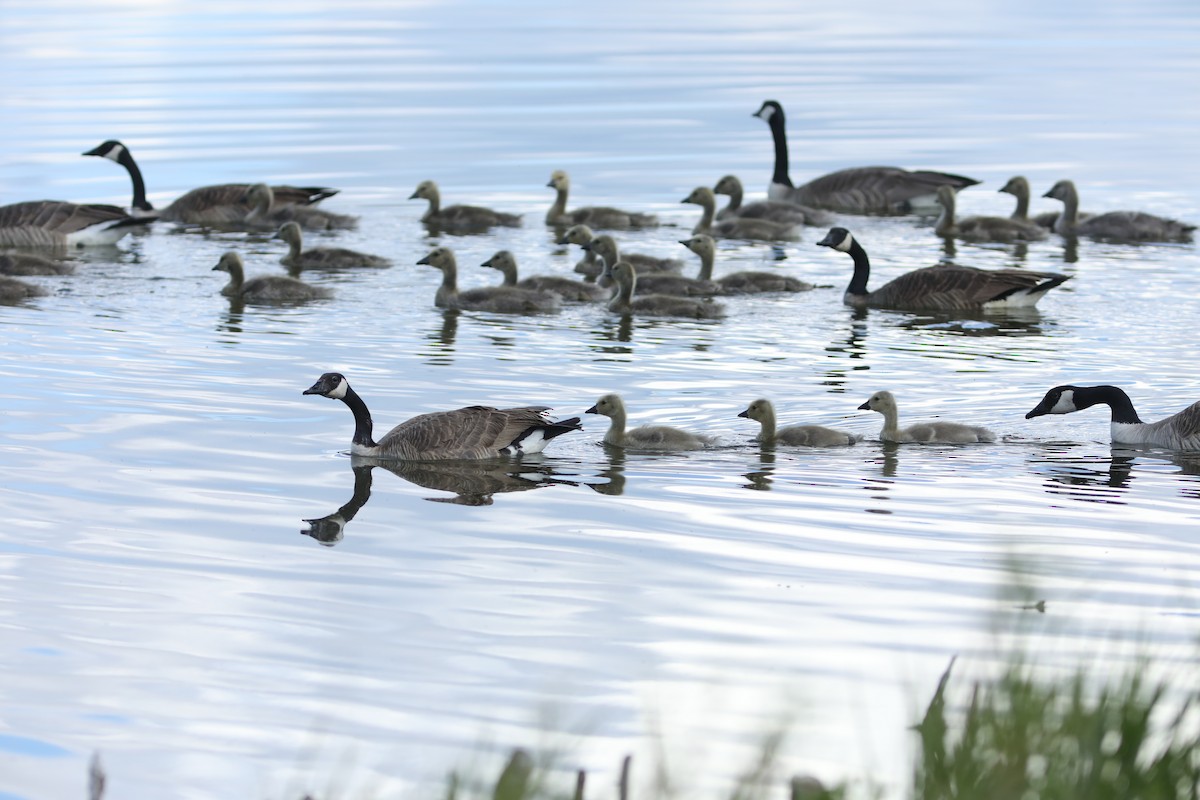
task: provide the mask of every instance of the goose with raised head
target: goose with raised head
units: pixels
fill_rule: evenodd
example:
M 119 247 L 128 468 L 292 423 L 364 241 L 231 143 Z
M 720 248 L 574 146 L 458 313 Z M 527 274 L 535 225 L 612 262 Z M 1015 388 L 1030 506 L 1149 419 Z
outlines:
M 1016 205 L 1010 219 L 1031 222 L 1043 228 L 1052 230 L 1059 216 L 1058 212 L 1042 212 L 1030 218 L 1029 209 L 1031 194 L 1030 186 L 1027 179 L 1023 176 L 1014 176 L 1008 180 L 1004 186 L 997 191 L 1010 194 L 1016 198 Z M 1080 219 L 1086 219 L 1092 215 L 1085 212 L 1080 212 Z
M 716 213 L 716 220 L 722 220 L 735 217 L 765 219 L 776 222 L 817 226 L 829 226 L 835 223 L 833 215 L 823 210 L 791 203 L 768 200 L 743 204 L 744 188 L 739 178 L 733 175 L 724 175 L 713 188 L 715 194 L 728 195 L 730 199 L 727 205 Z
M 956 238 L 970 242 L 990 242 L 1005 243 L 1039 241 L 1047 238 L 1047 231 L 1030 220 L 1019 220 L 1011 217 L 979 216 L 956 218 L 956 191 L 948 186 L 940 186 L 937 191 L 938 202 L 942 209 L 935 225 L 935 234 L 945 238 Z
M 130 213 L 134 216 L 154 216 L 165 221 L 202 225 L 228 225 L 240 223 L 252 208 L 245 195 L 252 184 L 223 184 L 200 187 L 186 193 L 161 210 L 156 210 L 147 200 L 143 176 L 128 147 L 116 140 L 108 140 L 81 155 L 106 158 L 123 166 L 131 178 L 133 193 Z M 274 202 L 280 206 L 293 204 L 303 206 L 311 205 L 336 194 L 340 190 L 323 187 L 300 187 L 278 185 L 272 187 Z
M 523 289 L 518 287 L 498 286 L 481 287 L 460 292 L 457 287 L 457 263 L 453 251 L 446 247 L 438 247 L 415 263 L 431 266 L 441 271 L 444 276 L 435 296 L 435 304 L 438 308 L 520 314 L 555 312 L 561 309 L 561 298 L 553 292 Z
M 594 229 L 611 229 L 624 230 L 659 226 L 659 221 L 654 215 L 598 206 L 579 207 L 571 210 L 566 209 L 570 186 L 569 174 L 562 170 L 554 170 L 546 186 L 556 189 L 556 198 L 545 218 L 546 224 L 557 226 L 567 226 L 581 224 L 587 225 Z
M 799 292 L 812 290 L 815 286 L 792 277 L 772 272 L 758 271 L 741 271 L 724 275 L 716 279 L 712 276 L 715 258 L 716 242 L 707 234 L 697 234 L 686 240 L 679 242 L 700 257 L 701 266 L 698 279 L 705 282 L 712 281 L 718 285 L 724 294 L 750 294 L 776 292 Z
M 760 422 L 761 427 L 760 432 L 754 439 L 764 445 L 779 444 L 794 446 L 827 447 L 852 445 L 862 440 L 862 435 L 843 431 L 818 425 L 794 425 L 777 428 L 776 414 L 772 403 L 766 399 L 757 399 L 737 416 Z
M 377 441 L 373 437 L 373 422 L 367 406 L 341 373 L 324 373 L 312 386 L 302 392 L 306 395 L 318 395 L 343 401 L 352 413 L 356 424 L 351 447 L 352 455 L 378 458 L 423 461 L 455 459 L 483 459 L 541 452 L 551 440 L 570 431 L 583 430 L 578 417 L 557 421 L 550 420 L 547 406 L 531 406 L 501 409 L 484 406 L 472 406 L 450 411 L 421 414 L 398 425 Z
M 12 277 L 0 276 L 0 305 L 14 305 L 31 298 L 43 296 L 47 293 L 39 287 Z
M 244 196 L 251 209 L 239 223 L 230 223 L 228 227 L 243 227 L 256 230 L 275 230 L 288 221 L 293 221 L 306 230 L 318 230 L 352 229 L 357 227 L 358 217 L 331 212 L 311 206 L 292 204 L 279 204 L 275 202 L 273 189 L 265 183 L 251 185 Z
M 561 245 L 576 244 L 584 248 L 585 258 L 575 265 L 574 272 L 585 275 L 587 280 L 593 281 L 600 276 L 604 269 L 604 264 L 594 251 L 585 246 L 595 238 L 595 232 L 586 224 L 578 224 L 570 227 L 559 237 L 556 243 Z M 678 273 L 684 265 L 679 259 L 664 258 L 643 254 L 622 252 L 622 257 L 631 264 L 639 275 L 658 273 Z
M 132 230 L 150 224 L 155 217 L 132 217 L 119 207 L 99 204 L 76 204 L 63 201 L 25 201 L 0 207 L 0 247 L 39 247 L 60 249 L 73 247 L 113 245 Z
M 589 302 L 609 299 L 611 291 L 594 283 L 587 283 L 557 276 L 541 275 L 518 279 L 518 269 L 515 257 L 509 250 L 500 250 L 481 265 L 499 271 L 503 277 L 502 287 L 553 292 L 567 302 Z
M 703 233 L 718 238 L 730 238 L 765 241 L 799 241 L 801 224 L 758 219 L 737 217 L 719 221 L 714 220 L 716 202 L 713 190 L 705 186 L 696 188 L 680 202 L 702 206 L 702 218 L 692 230 L 693 234 Z
M 955 311 L 998 311 L 1033 307 L 1051 289 L 1068 280 L 1070 276 L 1011 269 L 987 270 L 952 264 L 941 264 L 905 273 L 872 292 L 867 289 L 870 272 L 869 259 L 865 250 L 846 228 L 835 227 L 817 244 L 849 254 L 855 263 L 853 277 L 844 295 L 844 303 L 850 306 L 918 310 Z
M 1108 385 L 1094 386 L 1061 385 L 1049 390 L 1040 403 L 1025 415 L 1026 419 L 1049 414 L 1064 414 L 1082 410 L 1098 404 L 1109 405 L 1111 413 L 1110 431 L 1112 443 L 1130 445 L 1151 445 L 1176 450 L 1200 450 L 1200 401 L 1171 416 L 1156 422 L 1142 422 L 1128 395 L 1120 388 Z
M 638 275 L 637 283 L 646 294 L 659 294 L 683 296 L 711 296 L 723 293 L 721 287 L 712 280 L 687 278 L 681 275 L 662 273 Z M 595 253 L 605 267 L 598 281 L 601 286 L 608 286 L 611 282 L 611 268 L 619 261 L 629 261 L 622 257 L 615 239 L 608 234 L 600 234 L 583 248 Z
M 897 404 L 894 395 L 888 391 L 877 391 L 865 402 L 859 406 L 859 410 L 870 410 L 884 415 L 884 425 L 880 434 L 881 441 L 900 443 L 974 443 L 979 442 L 990 443 L 996 440 L 995 434 L 987 428 L 983 427 L 939 420 L 914 424 L 903 428 L 899 428 Z
M 725 317 L 724 305 L 701 299 L 662 294 L 634 295 L 638 278 L 631 265 L 624 261 L 618 261 L 611 269 L 611 276 L 617 288 L 607 306 L 609 311 L 620 314 L 634 314 L 646 316 L 674 316 L 701 319 L 716 319 Z
M 494 227 L 521 227 L 520 215 L 501 212 L 485 207 L 459 204 L 442 207 L 439 188 L 433 180 L 425 180 L 419 183 L 409 199 L 425 199 L 428 203 L 428 208 L 420 220 L 428 226 L 458 233 L 482 232 Z
M 15 276 L 39 276 L 71 274 L 75 272 L 75 266 L 69 263 L 35 254 L 14 251 L 0 254 L 0 275 Z
M 617 393 L 603 395 L 586 413 L 610 417 L 610 426 L 603 439 L 606 445 L 634 449 L 676 451 L 703 449 L 716 443 L 716 437 L 691 433 L 674 427 L 659 425 L 644 425 L 626 431 L 627 413 L 622 399 Z
M 235 301 L 258 305 L 268 305 L 298 303 L 332 297 L 332 292 L 322 287 L 316 287 L 286 275 L 266 275 L 245 279 L 243 258 L 235 251 L 229 251 L 223 254 L 212 270 L 227 272 L 230 277 L 228 284 L 221 290 L 221 294 Z
M 1190 242 L 1196 226 L 1142 212 L 1132 211 L 1114 211 L 1094 215 L 1084 220 L 1078 213 L 1079 200 L 1078 193 L 1073 182 L 1069 180 L 1060 180 L 1042 196 L 1062 201 L 1065 209 L 1055 222 L 1054 231 L 1064 236 L 1084 236 L 1100 240 L 1116 242 Z
M 768 199 L 796 203 L 845 213 L 871 215 L 899 215 L 925 213 L 936 213 L 935 195 L 938 187 L 945 184 L 958 189 L 977 184 L 977 180 L 954 174 L 932 171 L 911 171 L 896 167 L 874 166 L 845 169 L 819 177 L 799 187 L 794 186 L 788 174 L 789 164 L 784 112 L 778 101 L 768 100 L 753 115 L 767 122 L 773 137 L 775 153 L 774 172 L 768 188 Z
M 318 269 L 336 269 L 362 267 L 382 268 L 391 266 L 392 262 L 388 259 L 343 248 L 329 247 L 317 247 L 303 250 L 303 233 L 300 225 L 293 220 L 282 225 L 275 237 L 289 243 L 289 252 L 279 260 L 291 270 Z

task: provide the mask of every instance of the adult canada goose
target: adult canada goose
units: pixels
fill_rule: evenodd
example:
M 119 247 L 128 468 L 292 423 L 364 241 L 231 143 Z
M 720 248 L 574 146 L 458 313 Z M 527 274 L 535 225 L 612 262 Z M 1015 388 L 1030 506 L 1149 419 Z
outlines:
M 571 182 L 566 172 L 562 170 L 554 170 L 547 185 L 556 190 L 556 199 L 547 213 L 545 220 L 547 225 L 564 226 L 584 224 L 596 229 L 600 228 L 625 230 L 635 228 L 654 227 L 659 225 L 659 221 L 654 215 L 627 211 L 609 207 L 590 206 L 567 210 L 567 201 Z
M 498 270 L 503 276 L 503 287 L 553 292 L 567 302 L 587 302 L 607 299 L 611 294 L 610 290 L 592 283 L 587 283 L 557 276 L 538 275 L 518 280 L 516 259 L 509 250 L 500 250 L 481 265 Z
M 161 210 L 157 210 L 147 201 L 143 176 L 128 148 L 117 140 L 108 140 L 81 155 L 107 158 L 123 166 L 129 174 L 133 185 L 133 194 L 130 213 L 134 216 L 155 216 L 165 221 L 204 225 L 236 224 L 245 218 L 251 207 L 245 196 L 251 184 L 224 184 L 201 187 L 186 193 Z M 322 187 L 298 187 L 279 185 L 272 188 L 275 203 L 281 206 L 291 204 L 307 206 L 338 193 L 337 189 Z
M 221 294 L 233 300 L 251 304 L 265 305 L 295 303 L 332 297 L 332 292 L 326 288 L 312 286 L 292 277 L 281 275 L 269 275 L 256 277 L 246 280 L 244 274 L 244 263 L 240 255 L 235 251 L 229 251 L 222 255 L 216 266 L 211 270 L 227 272 L 230 276 L 230 282 L 221 290 Z
M 1029 214 L 1029 208 L 1031 192 L 1028 180 L 1023 176 L 1014 176 L 1002 187 L 997 191 L 1010 194 L 1016 198 L 1017 204 L 1010 218 L 1016 220 L 1032 222 L 1045 229 L 1052 229 L 1059 216 L 1059 212 L 1046 212 L 1040 213 L 1031 218 Z M 1092 215 L 1085 212 L 1080 212 L 1080 219 L 1086 219 Z
M 1018 270 L 984 270 L 967 266 L 944 264 L 918 269 L 901 275 L 873 292 L 867 290 L 870 268 L 867 253 L 846 228 L 835 227 L 817 244 L 850 254 L 854 263 L 854 275 L 844 295 L 844 303 L 851 306 L 919 310 L 958 311 L 990 311 L 1019 308 L 1031 308 L 1051 289 L 1069 279 L 1066 275 Z
M 957 238 L 970 242 L 995 242 L 1004 243 L 1038 241 L 1047 239 L 1047 231 L 1032 221 L 1004 217 L 988 216 L 974 216 L 956 219 L 956 194 L 954 189 L 948 186 L 940 186 L 937 191 L 938 202 L 942 211 L 935 225 L 935 233 L 942 237 Z
M 799 292 L 814 289 L 813 285 L 779 273 L 759 271 L 741 271 L 718 277 L 715 282 L 725 294 L 748 294 L 774 292 Z M 702 281 L 714 281 L 712 275 L 715 258 L 716 245 L 714 240 L 706 234 L 697 234 L 692 237 L 679 242 L 700 257 L 701 266 L 698 278 Z
M 351 451 L 352 455 L 391 459 L 412 460 L 482 459 L 541 452 L 552 439 L 574 430 L 583 430 L 578 417 L 553 422 L 547 414 L 548 406 L 534 406 L 500 409 L 484 406 L 472 406 L 450 411 L 422 414 L 397 425 L 377 442 L 373 438 L 373 422 L 367 406 L 341 373 L 325 373 L 310 387 L 302 392 L 306 395 L 319 395 L 343 401 L 352 412 L 355 422 Z
M 435 305 L 440 308 L 522 314 L 551 312 L 558 311 L 561 306 L 561 299 L 556 293 L 503 286 L 482 287 L 459 292 L 457 288 L 457 265 L 453 251 L 445 247 L 438 247 L 416 263 L 437 268 L 443 273 L 443 280 L 435 296 Z
M 721 178 L 713 188 L 714 193 L 730 196 L 729 203 L 716 214 L 716 219 L 721 220 L 736 217 L 766 219 L 777 222 L 815 226 L 831 226 L 834 222 L 833 215 L 823 210 L 791 203 L 768 200 L 743 204 L 744 189 L 740 180 L 734 175 L 726 175 Z
M 723 293 L 721 286 L 708 279 L 695 279 L 668 273 L 653 273 L 638 276 L 637 283 L 646 294 L 660 294 L 684 296 L 710 296 Z M 609 285 L 611 280 L 611 267 L 624 259 L 614 238 L 606 234 L 601 234 L 585 245 L 584 249 L 594 253 L 602 260 L 604 267 L 599 283 L 603 286 Z
M 308 230 L 354 229 L 359 222 L 356 216 L 338 214 L 314 207 L 294 204 L 279 204 L 275 202 L 272 188 L 265 183 L 251 185 L 245 195 L 251 209 L 239 223 L 229 223 L 234 226 L 262 230 L 275 230 L 287 221 L 293 221 Z
M 1141 420 L 1127 394 L 1120 388 L 1113 386 L 1084 386 L 1062 385 L 1049 390 L 1041 402 L 1025 415 L 1026 419 L 1049 414 L 1065 414 L 1085 409 L 1097 404 L 1107 404 L 1111 411 L 1111 438 L 1113 443 L 1133 445 L 1151 445 L 1178 450 L 1200 450 L 1200 402 L 1194 403 L 1186 409 L 1159 421 L 1148 423 Z
M 604 443 L 612 446 L 636 449 L 676 451 L 701 449 L 716 443 L 716 437 L 690 433 L 674 427 L 655 425 L 644 425 L 626 431 L 627 413 L 621 397 L 616 393 L 603 395 L 586 413 L 606 416 L 611 419 L 611 424 L 603 439 Z
M 0 253 L 0 275 L 17 276 L 36 276 L 72 274 L 76 270 L 73 264 L 30 253 L 14 252 Z
M 116 206 L 93 204 L 76 204 L 63 201 L 25 201 L 0 207 L 0 247 L 37 247 L 62 248 L 114 244 L 136 227 L 144 226 L 154 221 L 154 217 L 135 218 Z
M 900 215 L 916 213 L 932 213 L 936 211 L 935 192 L 940 185 L 949 185 L 956 189 L 977 184 L 977 180 L 953 174 L 931 171 L 910 171 L 896 167 L 874 166 L 845 169 L 819 177 L 799 187 L 794 187 L 788 175 L 788 150 L 783 109 L 777 101 L 768 100 L 752 115 L 767 121 L 773 137 L 775 152 L 774 172 L 768 188 L 768 199 L 790 202 L 847 213 L 877 215 Z
M 14 305 L 28 299 L 45 295 L 45 291 L 38 287 L 15 278 L 0 276 L 0 305 Z
M 612 278 L 617 288 L 607 306 L 609 311 L 620 314 L 635 314 L 647 316 L 670 316 L 689 317 L 699 319 L 717 319 L 725 316 L 724 305 L 694 298 L 660 294 L 634 296 L 637 279 L 636 273 L 628 262 L 618 261 L 611 269 Z
M 334 269 L 358 267 L 366 267 L 381 268 L 391 266 L 392 262 L 388 259 L 343 248 L 319 247 L 303 250 L 303 234 L 300 225 L 293 220 L 282 225 L 275 237 L 289 243 L 289 252 L 279 260 L 292 270 L 315 269 Z
M 898 411 L 895 399 L 892 393 L 887 391 L 877 391 L 859 407 L 860 410 L 872 410 L 884 415 L 884 425 L 880 434 L 880 439 L 886 442 L 959 443 L 994 442 L 996 438 L 994 433 L 983 427 L 943 421 L 935 421 L 915 424 L 901 429 L 898 424 Z
M 1079 197 L 1074 183 L 1069 180 L 1060 180 L 1042 196 L 1063 201 L 1064 210 L 1055 223 L 1054 231 L 1065 236 L 1085 236 L 1101 240 L 1121 242 L 1190 242 L 1196 226 L 1138 211 L 1116 211 L 1093 215 L 1087 219 L 1081 219 L 1078 212 Z
M 764 444 L 779 444 L 799 446 L 824 447 L 852 445 L 864 438 L 860 435 L 817 425 L 794 425 L 776 429 L 776 415 L 773 405 L 768 399 L 757 399 L 737 416 L 761 422 L 761 430 L 754 440 Z
M 800 239 L 799 229 L 800 225 L 796 223 L 776 222 L 766 219 L 759 219 L 736 217 L 720 221 L 714 221 L 716 201 L 713 190 L 708 187 L 701 186 L 696 188 L 680 202 L 700 205 L 703 212 L 700 222 L 694 227 L 692 233 L 703 233 L 714 237 L 769 241 L 796 241 Z
M 593 230 L 586 224 L 577 224 L 567 229 L 557 241 L 559 245 L 572 244 L 580 245 L 585 251 L 585 258 L 577 263 L 574 269 L 576 273 L 584 274 L 588 280 L 595 280 L 603 272 L 604 264 L 594 251 L 585 246 L 595 238 Z M 678 259 L 665 258 L 636 253 L 623 253 L 622 257 L 631 264 L 639 275 L 655 273 L 678 273 L 684 264 Z
M 484 231 L 494 226 L 511 227 L 520 227 L 521 223 L 520 216 L 496 211 L 485 207 L 466 205 L 453 205 L 442 208 L 440 202 L 440 192 L 435 182 L 430 179 L 420 182 L 409 199 L 424 199 L 428 201 L 428 208 L 420 220 L 427 225 L 453 232 L 475 232 Z

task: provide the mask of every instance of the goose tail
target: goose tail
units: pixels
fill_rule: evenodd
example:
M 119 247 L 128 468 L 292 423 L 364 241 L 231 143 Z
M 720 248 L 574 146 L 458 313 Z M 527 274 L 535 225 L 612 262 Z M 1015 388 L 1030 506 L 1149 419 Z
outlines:
M 524 431 L 507 446 L 499 450 L 500 455 L 511 456 L 542 452 L 549 442 L 558 436 L 577 430 L 582 430 L 581 418 L 574 417 L 568 419 L 531 426 Z

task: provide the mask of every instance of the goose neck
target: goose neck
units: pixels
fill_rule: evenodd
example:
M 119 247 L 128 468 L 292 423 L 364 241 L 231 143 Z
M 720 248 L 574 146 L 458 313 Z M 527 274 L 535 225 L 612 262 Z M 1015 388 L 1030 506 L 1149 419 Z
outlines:
M 140 169 L 127 148 L 123 147 L 117 161 L 125 167 L 131 178 L 133 189 L 131 208 L 144 212 L 150 212 L 154 210 L 152 206 L 146 199 L 144 180 Z
M 1078 223 L 1078 209 L 1079 203 L 1077 191 L 1071 185 L 1064 193 L 1062 200 L 1064 209 L 1056 224 L 1056 228 L 1061 228 L 1065 230 L 1074 231 Z
M 435 297 L 435 306 L 443 308 L 452 307 L 458 295 L 457 285 L 456 266 L 453 262 L 447 262 L 440 267 L 444 277 Z
M 715 255 L 711 248 L 702 248 L 698 255 L 700 259 L 700 268 L 698 276 L 698 280 L 705 281 L 711 281 L 714 267 Z
M 1030 200 L 1030 195 L 1027 183 L 1023 186 L 1019 185 L 1014 189 L 1013 193 L 1016 198 L 1017 204 L 1011 218 L 1019 220 L 1028 220 L 1028 216 Z
M 515 287 L 518 282 L 517 268 L 514 263 L 507 261 L 502 261 L 497 268 L 501 273 L 503 277 L 503 286 Z
M 781 110 L 772 114 L 768 122 L 773 138 L 775 154 L 775 161 L 772 184 L 780 184 L 789 187 L 794 187 L 789 176 L 789 158 L 784 116 Z
M 935 225 L 935 232 L 938 236 L 947 237 L 952 236 L 955 231 L 955 206 L 953 200 L 941 199 L 942 204 L 941 211 Z
M 552 205 L 547 214 L 546 219 L 548 223 L 553 223 L 557 221 L 566 214 L 566 210 L 568 198 L 568 188 L 560 185 L 556 187 L 556 196 Z
M 867 286 L 870 273 L 869 259 L 865 250 L 855 238 L 848 251 L 853 260 L 854 268 L 852 279 L 846 293 L 848 295 L 859 297 L 865 297 L 868 293 Z
M 295 261 L 299 259 L 302 249 L 302 239 L 299 237 L 292 237 L 288 239 L 289 251 L 286 260 L 289 261 Z
M 759 441 L 763 443 L 770 443 L 776 438 L 777 422 L 775 412 L 773 406 L 768 406 L 763 409 L 762 415 L 760 418 L 761 430 L 759 436 Z
M 610 426 L 604 437 L 604 442 L 611 445 L 620 446 L 623 444 L 626 425 L 626 410 L 622 407 L 616 407 L 610 415 L 611 422 Z
M 1097 404 L 1107 404 L 1111 410 L 1111 422 L 1126 424 L 1143 424 L 1127 394 L 1121 389 L 1115 386 L 1106 386 L 1082 387 L 1075 389 L 1073 399 L 1077 410 L 1081 410 Z
M 440 212 L 440 192 L 435 187 L 428 187 L 424 193 L 429 205 L 426 213 L 422 219 L 428 219 L 437 216 Z
M 347 386 L 344 396 L 340 398 L 350 409 L 355 421 L 355 431 L 352 441 L 354 445 L 373 449 L 377 445 L 372 436 L 373 430 L 373 422 L 366 404 L 358 394 L 351 387 Z

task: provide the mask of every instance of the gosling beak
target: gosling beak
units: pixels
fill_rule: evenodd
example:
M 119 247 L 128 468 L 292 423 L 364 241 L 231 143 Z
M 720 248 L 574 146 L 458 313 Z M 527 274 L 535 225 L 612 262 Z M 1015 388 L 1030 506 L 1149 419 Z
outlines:
M 487 261 L 482 262 L 480 266 L 485 267 L 492 267 L 492 259 L 488 259 Z
M 419 199 L 419 191 L 414 191 L 409 197 L 408 199 Z
M 416 264 L 421 265 L 431 265 L 430 256 L 428 255 L 416 262 Z
M 857 408 L 860 410 L 870 410 L 870 402 L 869 400 L 862 404 Z
M 590 414 L 598 414 L 597 406 L 595 405 L 594 405 L 588 409 L 585 413 Z
M 748 409 L 741 412 L 736 416 L 744 418 L 749 418 L 749 411 Z

